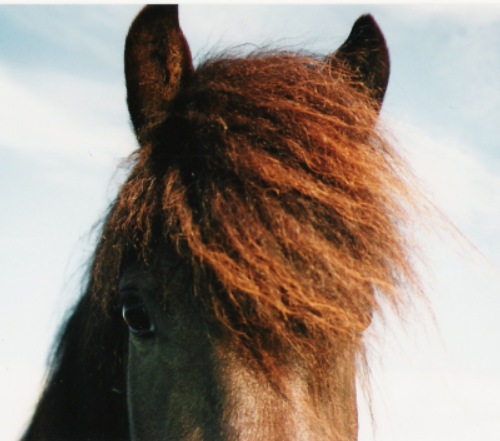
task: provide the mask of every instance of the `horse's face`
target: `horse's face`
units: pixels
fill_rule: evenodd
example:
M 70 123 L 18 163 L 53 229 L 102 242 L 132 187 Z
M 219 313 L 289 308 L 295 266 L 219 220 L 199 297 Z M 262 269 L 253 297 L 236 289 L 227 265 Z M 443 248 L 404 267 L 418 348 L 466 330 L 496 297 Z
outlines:
M 167 279 L 139 264 L 131 264 L 122 269 L 119 287 L 124 319 L 129 329 L 127 392 L 129 420 L 133 440 L 229 440 L 233 441 L 268 440 L 355 440 L 357 431 L 354 352 L 334 350 L 327 366 L 306 353 L 302 360 L 287 356 L 285 348 L 296 335 L 305 340 L 315 332 L 307 319 L 320 326 L 331 319 L 324 320 L 315 300 L 282 298 L 300 283 L 295 280 L 280 287 L 287 271 L 307 271 L 307 260 L 301 261 L 298 250 L 296 263 L 282 262 L 288 260 L 263 230 L 260 238 L 251 236 L 253 199 L 239 207 L 212 196 L 198 199 L 192 211 L 205 210 L 215 217 L 219 206 L 242 209 L 240 218 L 224 230 L 226 235 L 236 234 L 233 243 L 250 238 L 248 248 L 263 246 L 263 252 L 255 251 L 256 257 L 244 257 L 245 262 L 277 260 L 284 267 L 268 269 L 267 264 L 250 276 L 238 270 L 238 244 L 229 254 L 218 253 L 227 237 L 205 237 L 195 244 L 202 233 L 189 227 L 179 235 L 200 264 L 218 274 L 226 261 L 233 273 L 219 284 L 227 287 L 225 301 L 213 301 L 214 292 L 205 295 L 202 284 L 194 283 L 192 271 L 173 257 L 160 271 Z M 167 217 L 174 211 L 176 221 L 164 223 L 174 230 L 194 216 L 175 209 L 175 201 L 190 197 L 184 192 L 176 192 L 175 175 L 191 183 L 187 192 L 197 190 L 204 178 L 208 193 L 219 184 L 207 177 L 204 163 L 199 169 L 194 165 L 215 153 L 198 145 L 208 133 L 231 130 L 210 99 L 210 91 L 204 83 L 193 86 L 194 71 L 188 46 L 178 24 L 176 7 L 147 7 L 134 22 L 127 38 L 125 57 L 129 111 L 145 160 L 139 164 L 150 175 L 140 183 L 140 197 L 150 201 L 143 183 L 162 184 L 168 193 L 161 196 L 161 206 Z M 338 65 L 353 72 L 352 85 L 370 94 L 370 106 L 380 107 L 388 80 L 389 62 L 384 40 L 372 17 L 364 17 L 357 22 L 349 39 L 332 57 L 305 68 L 323 74 L 334 84 L 329 72 Z M 355 314 L 340 312 L 339 319 L 352 328 L 353 341 L 368 322 L 366 310 L 361 306 Z M 280 355 L 273 361 L 274 349 L 264 352 L 252 351 L 253 342 L 245 328 L 247 319 L 271 348 L 275 345 Z M 317 282 L 325 292 L 330 290 L 313 271 L 331 266 L 331 259 L 310 271 L 311 282 L 303 283 L 307 290 Z M 302 202 L 292 199 L 289 206 L 280 212 L 285 218 L 297 209 L 296 221 L 303 217 Z M 184 129 L 187 120 L 195 123 L 203 117 L 206 124 L 194 143 L 192 131 Z M 266 277 L 278 280 L 275 292 L 260 292 L 256 286 L 266 286 Z M 275 295 L 275 306 L 259 308 L 259 295 Z M 243 149 L 237 137 L 246 123 L 240 118 L 231 122 L 239 148 Z M 358 288 L 350 288 L 369 300 L 373 293 L 363 281 Z M 243 334 L 246 351 L 233 342 L 239 338 L 230 332 Z M 330 221 L 319 220 L 315 227 L 331 229 Z M 246 291 L 252 300 L 233 300 L 240 295 L 238 291 Z M 223 183 L 225 197 L 236 194 Z M 336 232 L 330 240 L 338 245 L 341 232 Z M 321 202 L 310 206 L 322 216 Z M 262 201 L 272 203 L 265 186 Z M 317 242 L 311 237 L 314 243 L 308 251 L 314 258 Z M 310 338 L 303 347 L 323 343 Z M 209 307 L 198 300 L 213 296 Z M 274 314 L 284 323 L 270 323 Z M 263 358 L 257 362 L 251 355 L 259 352 Z M 231 174 L 223 168 L 221 181 Z M 204 116 L 196 106 L 212 112 Z M 299 236 L 300 228 L 287 224 Z M 324 314 L 336 309 L 325 305 Z M 200 150 L 194 154 L 189 142 Z M 216 168 L 225 162 L 213 160 Z M 237 91 L 235 103 L 242 104 Z M 192 169 L 184 171 L 185 160 Z M 346 237 L 346 243 L 353 244 L 353 238 Z M 285 244 L 292 240 L 286 232 Z M 275 337 L 271 329 L 281 329 Z M 280 114 L 271 120 L 278 124 Z M 271 95 L 279 92 L 270 86 Z M 229 326 L 217 326 L 217 320 Z M 122 216 L 130 217 L 125 209 Z
M 316 420 L 322 416 L 310 412 L 315 406 L 310 395 L 308 375 L 297 366 L 291 364 L 283 368 L 279 380 L 283 387 L 279 390 L 243 355 L 232 350 L 230 345 L 221 335 L 215 336 L 210 331 L 202 310 L 196 304 L 189 272 L 182 266 L 172 264 L 165 269 L 169 276 L 166 283 L 162 283 L 151 272 L 136 264 L 126 267 L 120 279 L 119 288 L 124 320 L 129 329 L 127 395 L 130 426 L 132 440 L 204 440 L 225 440 L 252 441 L 264 439 L 271 441 L 299 440 L 318 441 L 330 438 L 327 427 Z M 342 397 L 342 408 L 337 413 L 337 428 L 342 427 L 349 439 L 355 439 L 357 429 L 354 381 L 354 369 L 342 373 L 334 372 L 330 381 L 340 384 L 336 391 Z

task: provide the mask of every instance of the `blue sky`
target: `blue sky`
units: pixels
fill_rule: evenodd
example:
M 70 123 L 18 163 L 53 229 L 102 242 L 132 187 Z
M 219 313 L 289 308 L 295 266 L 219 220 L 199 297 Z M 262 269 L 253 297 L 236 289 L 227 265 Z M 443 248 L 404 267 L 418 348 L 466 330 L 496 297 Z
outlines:
M 497 345 L 500 334 L 500 10 L 500 5 L 480 6 L 388 6 L 365 5 L 271 6 L 267 5 L 220 7 L 185 5 L 181 9 L 181 23 L 197 60 L 211 48 L 247 43 L 295 46 L 325 53 L 335 50 L 345 39 L 355 19 L 362 13 L 372 12 L 384 32 L 392 55 L 392 73 L 382 118 L 433 199 L 485 257 L 468 248 L 439 240 L 443 232 L 418 232 L 431 270 L 424 274 L 438 328 L 418 314 L 408 316 L 405 330 L 388 319 L 388 329 L 373 347 L 374 369 L 374 400 L 377 425 L 376 439 L 387 441 L 497 440 L 500 432 L 500 352 Z M 137 147 L 128 122 L 122 66 L 122 48 L 128 27 L 139 6 L 0 6 L 0 230 L 2 287 L 0 317 L 0 439 L 15 440 L 29 416 L 40 389 L 48 349 L 65 311 L 76 298 L 82 270 L 93 244 L 92 228 L 115 193 L 122 175 L 116 166 Z M 366 416 L 362 411 L 360 441 L 375 439 Z

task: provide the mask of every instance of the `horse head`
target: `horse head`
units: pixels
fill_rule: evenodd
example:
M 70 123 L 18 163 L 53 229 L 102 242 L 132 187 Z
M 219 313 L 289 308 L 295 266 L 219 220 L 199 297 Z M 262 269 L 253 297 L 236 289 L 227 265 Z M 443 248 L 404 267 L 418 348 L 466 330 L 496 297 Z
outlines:
M 377 121 L 389 78 L 389 55 L 383 35 L 371 15 L 359 17 L 344 45 L 323 59 L 284 51 L 258 52 L 239 57 L 231 55 L 214 57 L 194 69 L 188 44 L 180 28 L 176 6 L 148 6 L 134 20 L 126 40 L 125 63 L 128 108 L 139 144 L 129 176 L 108 213 L 89 273 L 87 288 L 61 334 L 48 383 L 24 440 L 44 439 L 223 440 L 357 440 L 356 378 L 357 364 L 364 354 L 363 335 L 383 297 L 397 304 L 400 285 L 414 278 L 403 228 L 410 191 L 398 172 L 399 158 L 379 132 Z

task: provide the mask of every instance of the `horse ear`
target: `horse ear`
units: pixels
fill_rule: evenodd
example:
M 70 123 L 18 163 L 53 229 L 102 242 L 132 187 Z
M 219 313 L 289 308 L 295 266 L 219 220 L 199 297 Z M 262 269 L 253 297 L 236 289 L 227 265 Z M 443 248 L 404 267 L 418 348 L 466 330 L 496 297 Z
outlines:
M 355 22 L 348 38 L 344 43 L 328 60 L 330 64 L 336 64 L 340 62 L 348 67 L 367 88 L 380 110 L 387 87 L 390 71 L 390 61 L 388 49 L 382 32 L 374 19 L 371 15 L 363 15 Z
M 149 5 L 142 10 L 131 25 L 125 44 L 125 71 L 127 90 L 127 101 L 130 115 L 136 133 L 138 137 L 150 128 L 163 121 L 169 115 L 169 105 L 178 93 L 183 84 L 194 72 L 190 50 L 188 45 L 179 25 L 177 5 Z

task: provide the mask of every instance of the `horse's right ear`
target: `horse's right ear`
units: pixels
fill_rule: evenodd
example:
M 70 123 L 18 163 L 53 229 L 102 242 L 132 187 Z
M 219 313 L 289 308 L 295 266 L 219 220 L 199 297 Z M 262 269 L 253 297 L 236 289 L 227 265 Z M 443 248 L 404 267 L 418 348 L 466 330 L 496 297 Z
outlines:
M 168 116 L 170 104 L 177 94 L 182 85 L 193 73 L 192 59 L 189 47 L 179 25 L 177 5 L 149 5 L 142 10 L 131 25 L 125 44 L 125 71 L 127 90 L 127 101 L 130 115 L 136 134 L 139 139 L 152 127 L 163 121 Z

